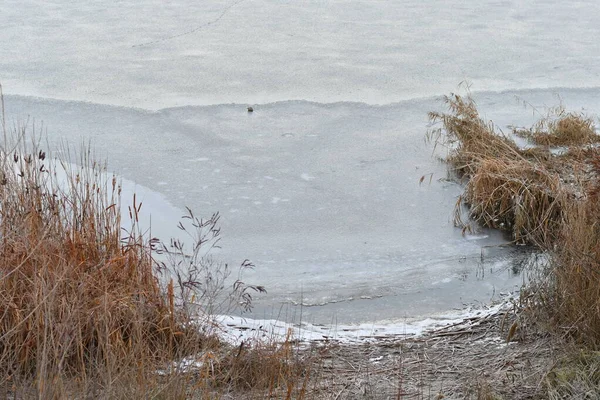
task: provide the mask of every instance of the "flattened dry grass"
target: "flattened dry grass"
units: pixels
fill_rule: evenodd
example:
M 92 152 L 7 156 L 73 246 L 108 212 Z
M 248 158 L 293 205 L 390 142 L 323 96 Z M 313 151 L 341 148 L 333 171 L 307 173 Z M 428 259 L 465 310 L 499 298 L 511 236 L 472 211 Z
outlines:
M 548 388 L 548 398 L 553 400 L 564 399 L 597 399 L 600 395 L 600 352 L 574 349 L 571 354 L 559 360 L 546 377 L 545 382 Z
M 465 204 L 469 207 L 471 217 L 483 226 L 502 229 L 512 234 L 515 242 L 534 244 L 552 255 L 552 263 L 544 282 L 536 282 L 538 288 L 534 306 L 538 318 L 544 318 L 554 330 L 592 349 L 600 349 L 600 208 L 599 204 L 600 184 L 600 151 L 592 144 L 599 141 L 592 119 L 576 113 L 568 113 L 561 107 L 552 111 L 553 118 L 547 116 L 521 135 L 540 145 L 565 146 L 567 150 L 556 156 L 546 147 L 520 149 L 511 138 L 495 130 L 493 124 L 482 120 L 472 99 L 454 95 L 445 98 L 449 113 L 430 113 L 433 123 L 441 123 L 441 127 L 429 133 L 429 137 L 449 148 L 448 162 L 458 176 L 466 182 L 465 190 L 457 206 Z

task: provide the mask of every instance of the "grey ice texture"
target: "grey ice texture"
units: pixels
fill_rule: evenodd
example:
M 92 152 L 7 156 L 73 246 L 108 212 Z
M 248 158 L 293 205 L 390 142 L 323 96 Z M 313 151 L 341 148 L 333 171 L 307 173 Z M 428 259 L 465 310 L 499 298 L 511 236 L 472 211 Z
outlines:
M 460 81 L 469 80 L 475 89 L 499 91 L 512 89 L 599 86 L 600 24 L 600 3 L 596 1 L 424 0 L 228 0 L 181 0 L 165 2 L 161 0 L 79 1 L 3 0 L 0 14 L 0 67 L 2 83 L 8 93 L 154 109 L 174 106 L 237 103 L 265 103 L 295 99 L 321 102 L 354 101 L 375 104 L 386 104 L 402 100 L 439 95 L 454 90 Z

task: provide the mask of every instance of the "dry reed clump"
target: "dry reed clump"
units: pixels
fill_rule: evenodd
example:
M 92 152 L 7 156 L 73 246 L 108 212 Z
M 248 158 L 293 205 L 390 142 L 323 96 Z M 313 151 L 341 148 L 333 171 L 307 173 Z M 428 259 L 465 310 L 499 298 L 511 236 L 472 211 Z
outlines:
M 264 291 L 263 287 L 246 285 L 238 279 L 230 280 L 228 267 L 213 260 L 208 254 L 219 234 L 218 214 L 205 221 L 198 219 L 190 212 L 186 219 L 191 222 L 191 232 L 179 226 L 194 239 L 191 248 L 185 250 L 181 242 L 173 240 L 169 247 L 147 237 L 137 228 L 141 204 L 135 200 L 128 207 L 132 228 L 124 232 L 120 207 L 121 188 L 116 178 L 107 175 L 103 166 L 91 160 L 90 151 L 83 152 L 78 168 L 49 158 L 34 140 L 25 140 L 27 127 L 18 127 L 13 139 L 5 132 L 0 154 L 0 396 L 18 398 L 186 398 L 251 388 L 277 390 L 283 385 L 298 399 L 305 373 L 303 365 L 289 346 L 272 343 L 268 350 L 258 345 L 237 349 L 222 343 L 215 336 L 215 325 L 209 314 L 217 310 L 230 311 L 234 306 L 251 307 L 251 291 Z M 202 364 L 191 369 L 178 362 L 187 357 L 201 357 Z M 215 372 L 210 379 L 200 379 L 201 373 L 210 367 Z M 242 268 L 252 267 L 251 263 L 244 261 Z M 218 359 L 207 354 L 220 355 Z
M 582 146 L 600 142 L 600 136 L 596 134 L 594 119 L 582 113 L 567 112 L 563 106 L 559 106 L 550 110 L 547 115 L 542 118 L 530 129 L 515 129 L 514 134 L 528 139 L 537 145 L 548 146 Z
M 443 127 L 429 132 L 429 138 L 449 148 L 447 160 L 459 176 L 467 180 L 465 192 L 457 205 L 465 204 L 470 206 L 470 216 L 484 226 L 510 231 L 517 242 L 532 243 L 546 243 L 554 237 L 555 233 L 556 218 L 560 215 L 560 204 L 561 194 L 559 177 L 546 168 L 548 152 L 522 151 L 509 137 L 496 133 L 492 122 L 486 122 L 480 117 L 474 102 L 470 97 L 465 99 L 455 94 L 445 98 L 449 113 L 429 113 L 430 120 L 434 123 L 441 123 Z M 463 222 L 457 217 L 454 222 L 460 226 Z
M 547 301 L 553 322 L 565 336 L 571 337 L 593 349 L 600 349 L 600 193 L 600 152 L 591 161 L 592 173 L 596 176 L 589 185 L 583 198 L 569 203 L 565 206 L 558 239 L 553 250 L 552 284 L 544 288 Z
M 67 386 L 77 382 L 90 386 L 83 390 L 106 392 L 130 379 L 132 370 L 139 377 L 150 374 L 157 364 L 191 351 L 190 343 L 200 344 L 201 338 L 198 333 L 184 327 L 183 315 L 175 308 L 172 300 L 161 291 L 154 273 L 152 257 L 140 234 L 134 229 L 123 239 L 121 229 L 120 188 L 115 177 L 107 182 L 102 179 L 101 167 L 84 156 L 86 167 L 69 173 L 60 172 L 70 167 L 46 159 L 46 153 L 34 145 L 25 145 L 24 130 L 13 146 L 5 140 L 0 157 L 0 374 L 0 387 L 10 391 L 30 390 L 43 398 L 57 398 L 66 396 Z M 140 205 L 133 201 L 132 212 L 135 221 Z
M 564 335 L 572 337 L 586 345 L 596 349 L 600 349 L 600 227 L 598 223 L 600 219 L 600 213 L 596 202 L 585 201 L 569 205 L 564 214 L 560 239 L 558 240 L 553 260 L 553 286 L 548 288 L 550 302 L 554 323 Z
M 471 206 L 470 215 L 478 222 L 485 226 L 511 231 L 515 241 L 521 243 L 549 243 L 553 241 L 557 230 L 561 211 L 560 186 L 560 181 L 557 175 L 548 173 L 542 165 L 538 165 L 525 159 L 517 160 L 498 158 L 490 158 L 479 161 L 477 170 L 468 182 L 465 190 L 464 201 Z
M 430 113 L 432 122 L 441 122 L 443 127 L 433 132 L 438 143 L 449 145 L 449 156 L 447 160 L 458 173 L 467 180 L 465 191 L 458 203 L 470 206 L 470 216 L 483 225 L 509 231 L 517 242 L 534 244 L 553 255 L 547 281 L 539 282 L 535 305 L 538 317 L 549 316 L 550 325 L 566 335 L 593 349 L 600 348 L 600 209 L 598 199 L 600 192 L 600 151 L 595 147 L 586 145 L 599 140 L 593 129 L 592 119 L 578 114 L 568 113 L 562 108 L 555 109 L 556 119 L 542 119 L 531 129 L 533 141 L 544 144 L 567 146 L 566 152 L 556 155 L 543 148 L 519 149 L 510 138 L 495 133 L 492 123 L 486 123 L 479 117 L 473 100 L 455 95 L 446 98 L 450 113 Z
M 469 178 L 478 170 L 480 161 L 488 159 L 499 158 L 517 160 L 522 158 L 516 145 L 510 138 L 496 134 L 492 123 L 484 121 L 479 115 L 476 105 L 470 97 L 466 99 L 456 94 L 444 97 L 444 101 L 448 107 L 448 113 L 430 112 L 429 117 L 433 124 L 441 123 L 443 128 L 431 130 L 428 135 L 428 139 L 434 141 L 436 146 L 439 144 L 448 147 L 450 151 L 447 161 L 451 164 L 459 176 Z

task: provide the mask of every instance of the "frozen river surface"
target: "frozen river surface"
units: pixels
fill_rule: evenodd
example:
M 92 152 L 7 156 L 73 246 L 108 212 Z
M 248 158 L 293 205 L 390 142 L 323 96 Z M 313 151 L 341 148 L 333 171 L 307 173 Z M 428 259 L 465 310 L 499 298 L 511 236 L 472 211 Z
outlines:
M 173 106 L 237 103 L 263 103 L 299 99 L 319 102 L 352 101 L 385 104 L 401 100 L 439 95 L 455 89 L 457 84 L 467 78 L 479 90 L 600 86 L 598 62 L 600 51 L 600 2 L 593 0 L 568 1 L 468 0 L 206 0 L 200 1 L 124 0 L 109 2 L 98 0 L 67 1 L 25 0 L 3 0 L 0 6 L 0 77 L 7 93 L 12 93 L 156 109 Z
M 465 78 L 473 84 L 481 110 L 500 126 L 531 123 L 531 109 L 520 108 L 515 96 L 541 108 L 557 104 L 557 92 L 571 109 L 597 110 L 600 92 L 599 2 L 484 1 L 474 2 L 421 1 L 390 2 L 368 1 L 188 1 L 52 2 L 7 0 L 0 11 L 0 79 L 6 95 L 7 115 L 16 121 L 32 117 L 47 126 L 50 144 L 89 142 L 119 175 L 152 189 L 145 196 L 152 207 L 154 231 L 165 238 L 178 232 L 174 227 L 184 205 L 201 215 L 222 214 L 223 239 L 221 257 L 234 265 L 249 257 L 258 267 L 244 279 L 267 287 L 268 294 L 256 298 L 255 317 L 289 317 L 300 312 L 312 322 L 356 322 L 417 316 L 477 302 L 486 302 L 520 286 L 523 256 L 518 250 L 495 246 L 506 241 L 496 231 L 465 237 L 451 224 L 452 210 L 461 187 L 446 180 L 446 168 L 432 156 L 432 146 L 424 142 L 428 111 L 440 109 L 439 95 L 450 92 Z M 245 111 L 248 104 L 255 105 L 253 114 Z

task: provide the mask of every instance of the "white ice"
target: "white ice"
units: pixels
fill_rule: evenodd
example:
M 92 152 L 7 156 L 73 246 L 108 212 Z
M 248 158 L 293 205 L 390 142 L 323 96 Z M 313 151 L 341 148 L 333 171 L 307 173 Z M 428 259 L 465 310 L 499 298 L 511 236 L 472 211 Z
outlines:
M 303 315 L 305 321 L 358 323 L 367 320 L 409 317 L 494 299 L 499 293 L 517 290 L 523 279 L 517 274 L 525 260 L 518 250 L 493 246 L 507 241 L 497 232 L 487 231 L 464 238 L 451 222 L 452 210 L 461 186 L 446 180 L 446 166 L 432 156 L 432 145 L 423 141 L 427 126 L 426 111 L 440 107 L 438 99 L 417 100 L 384 106 L 344 103 L 327 105 L 304 102 L 286 102 L 257 106 L 251 116 L 239 105 L 172 108 L 155 112 L 90 104 L 7 96 L 7 114 L 22 120 L 33 110 L 49 129 L 51 145 L 65 141 L 72 143 L 90 140 L 100 158 L 109 157 L 111 168 L 126 178 L 159 193 L 156 202 L 145 200 L 142 209 L 152 213 L 152 235 L 167 241 L 178 233 L 176 208 L 190 207 L 198 216 L 208 216 L 219 210 L 222 214 L 222 249 L 219 256 L 234 266 L 249 257 L 258 267 L 244 276 L 245 282 L 267 286 L 268 294 L 256 297 L 253 318 L 293 320 Z M 520 93 L 484 93 L 477 96 L 483 111 L 497 116 L 503 125 L 527 122 L 531 115 L 514 100 L 515 94 L 527 97 L 537 105 L 554 100 L 550 91 Z M 563 91 L 564 99 L 577 107 L 575 100 L 595 106 L 595 91 Z M 420 182 L 421 176 L 432 174 L 433 178 Z M 311 180 L 302 179 L 303 173 L 315 178 Z M 281 132 L 294 132 L 293 138 Z M 196 162 L 200 155 L 208 160 Z
M 564 1 L 518 0 L 416 0 L 394 1 L 368 0 L 208 0 L 198 1 L 126 0 L 110 2 L 96 0 L 66 1 L 26 0 L 3 0 L 0 9 L 0 77 L 7 93 L 156 109 L 175 106 L 235 103 L 262 103 L 298 99 L 320 102 L 351 101 L 381 104 L 447 93 L 465 79 L 472 82 L 476 90 L 506 90 L 563 87 L 599 87 L 600 81 L 598 72 L 600 3 L 594 0 Z

